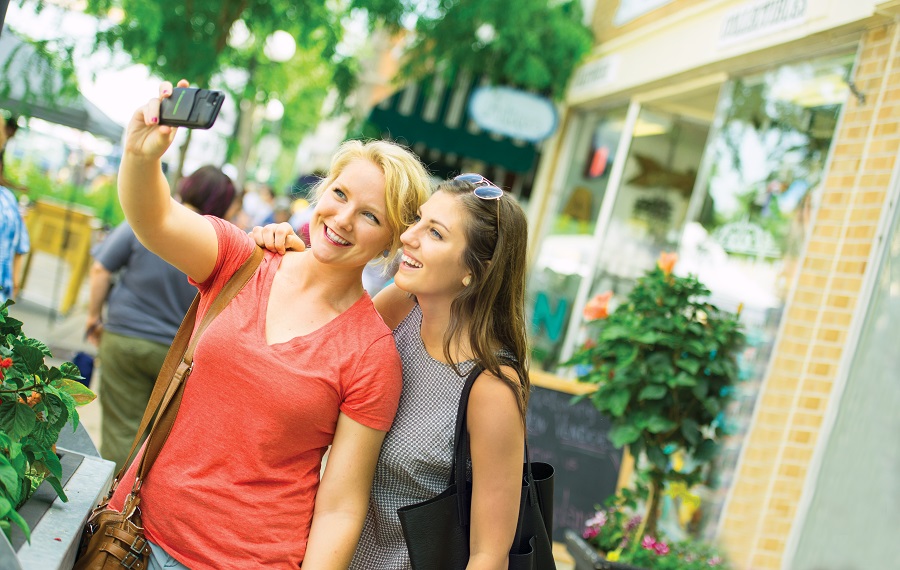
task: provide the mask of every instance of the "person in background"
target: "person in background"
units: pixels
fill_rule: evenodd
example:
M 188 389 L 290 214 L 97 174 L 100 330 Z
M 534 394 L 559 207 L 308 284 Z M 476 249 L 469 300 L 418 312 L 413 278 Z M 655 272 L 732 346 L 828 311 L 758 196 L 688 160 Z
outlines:
M 101 439 L 100 450 L 102 457 L 115 462 L 118 470 L 125 462 L 156 379 L 175 334 L 197 291 L 183 273 L 151 252 L 141 244 L 129 224 L 123 221 L 97 248 L 89 280 L 89 302 L 85 337 L 99 349 L 100 367 Z M 236 191 L 232 180 L 214 166 L 205 166 L 179 181 L 177 193 L 183 205 L 200 214 L 225 218 L 236 205 Z M 105 306 L 107 319 L 101 318 Z
M 402 385 L 400 361 L 390 332 L 362 287 L 362 270 L 369 261 L 394 251 L 430 187 L 419 158 L 399 145 L 383 141 L 347 141 L 334 154 L 329 174 L 317 188 L 317 206 L 311 222 L 312 247 L 309 253 L 266 254 L 254 275 L 204 332 L 197 345 L 192 368 L 173 427 L 140 490 L 141 521 L 152 550 L 150 569 L 155 565 L 198 570 L 269 569 L 343 570 L 349 565 L 364 519 L 379 449 L 394 416 Z M 159 168 L 160 159 L 173 142 L 176 129 L 159 125 L 160 100 L 172 96 L 172 83 L 162 83 L 159 95 L 134 112 L 126 132 L 118 189 L 124 213 L 144 245 L 186 273 L 201 292 L 198 318 L 203 318 L 216 295 L 256 249 L 251 238 L 235 225 L 190 211 L 170 198 L 168 185 Z M 138 460 L 129 468 L 108 505 L 120 511 L 132 487 Z M 330 444 L 329 459 L 322 473 L 322 457 Z
M 2 127 L 3 134 L 0 137 L 0 163 L 0 186 L 21 192 L 27 192 L 28 190 L 26 186 L 13 182 L 6 177 L 5 164 L 6 143 L 17 134 L 19 128 L 17 116 L 13 115 L 6 119 Z
M 272 188 L 267 184 L 260 184 L 248 183 L 245 188 L 242 200 L 242 212 L 245 219 L 245 224 L 244 229 L 248 230 L 253 227 L 259 225 L 263 225 L 269 222 L 274 211 L 275 196 Z
M 19 291 L 24 255 L 30 251 L 30 244 L 29 235 L 20 211 L 18 200 L 11 190 L 4 185 L 0 185 L 0 303 L 16 297 Z M 9 133 L 8 125 L 0 115 L 0 161 L 1 161 Z M 0 176 L 2 176 L 2 161 L 0 163 Z M 16 133 L 14 128 L 11 133 Z
M 351 569 L 411 569 L 408 553 L 396 509 L 434 498 L 445 489 L 450 476 L 457 405 L 467 376 L 477 365 L 483 369 L 472 389 L 468 406 L 467 426 L 470 436 L 472 499 L 469 570 L 505 570 L 515 533 L 521 494 L 527 400 L 530 388 L 524 306 L 525 300 L 527 222 L 523 211 L 513 198 L 479 174 L 463 174 L 438 186 L 433 196 L 419 210 L 416 223 L 401 235 L 402 251 L 395 281 L 374 298 L 376 307 L 392 331 L 403 365 L 403 389 L 396 418 L 384 441 L 378 461 L 368 513 Z M 305 247 L 286 223 L 252 230 L 257 244 L 279 251 Z
M 22 273 L 22 262 L 25 256 L 30 250 L 30 244 L 29 235 L 20 211 L 18 202 L 14 194 L 7 188 L 0 185 L 0 304 L 9 299 L 14 299 L 18 295 Z

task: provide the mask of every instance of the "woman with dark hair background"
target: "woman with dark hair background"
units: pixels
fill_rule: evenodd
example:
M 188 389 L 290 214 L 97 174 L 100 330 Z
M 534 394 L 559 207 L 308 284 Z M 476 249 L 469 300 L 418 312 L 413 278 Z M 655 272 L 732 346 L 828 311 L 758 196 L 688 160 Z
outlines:
M 117 469 L 121 468 L 135 436 L 158 374 L 175 334 L 197 291 L 184 274 L 148 250 L 138 240 L 128 223 L 123 221 L 96 249 L 90 275 L 89 304 L 85 335 L 88 340 L 99 348 L 100 368 L 101 439 L 100 449 L 102 457 L 116 462 Z M 231 179 L 215 166 L 204 166 L 179 182 L 177 194 L 184 205 L 201 214 L 227 218 L 237 204 L 235 187 Z M 101 317 L 106 305 L 106 320 Z

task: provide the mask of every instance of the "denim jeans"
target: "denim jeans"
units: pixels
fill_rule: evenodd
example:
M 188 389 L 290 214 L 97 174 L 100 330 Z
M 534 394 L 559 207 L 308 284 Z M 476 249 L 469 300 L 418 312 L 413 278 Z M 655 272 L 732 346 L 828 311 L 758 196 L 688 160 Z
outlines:
M 187 566 L 183 565 L 170 555 L 161 547 L 154 543 L 150 542 L 151 552 L 148 563 L 147 570 L 161 570 L 166 569 L 185 570 L 189 570 Z

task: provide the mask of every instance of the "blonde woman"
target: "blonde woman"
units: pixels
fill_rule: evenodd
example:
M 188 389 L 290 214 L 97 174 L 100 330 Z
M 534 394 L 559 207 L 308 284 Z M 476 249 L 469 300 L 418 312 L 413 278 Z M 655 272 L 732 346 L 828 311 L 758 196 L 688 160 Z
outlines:
M 347 568 L 364 521 L 378 451 L 395 414 L 401 386 L 400 363 L 391 335 L 362 286 L 362 271 L 368 262 L 398 248 L 400 236 L 427 194 L 427 175 L 416 157 L 396 144 L 347 142 L 335 155 L 328 175 L 317 188 L 318 202 L 311 223 L 311 253 L 267 254 L 254 277 L 205 332 L 195 353 L 194 366 L 172 431 L 141 489 L 142 520 L 153 551 L 152 565 L 198 569 L 293 568 Z M 171 96 L 172 84 L 162 83 L 159 96 L 135 111 L 128 128 L 119 179 L 119 196 L 126 217 L 143 245 L 188 275 L 201 292 L 200 319 L 213 297 L 256 247 L 242 230 L 220 219 L 200 216 L 172 200 L 159 160 L 174 139 L 174 128 L 158 125 L 160 99 Z M 119 509 L 133 481 L 135 461 L 110 505 Z M 322 456 L 328 446 L 333 445 L 321 483 L 319 477 Z

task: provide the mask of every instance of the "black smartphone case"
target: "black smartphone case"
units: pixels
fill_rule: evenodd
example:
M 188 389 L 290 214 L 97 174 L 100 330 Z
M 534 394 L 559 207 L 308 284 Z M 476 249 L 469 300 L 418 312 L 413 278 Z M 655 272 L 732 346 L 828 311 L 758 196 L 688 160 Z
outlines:
M 160 119 L 160 125 L 180 126 L 198 129 L 207 129 L 211 127 L 216 119 L 225 97 L 222 92 L 204 89 L 192 88 L 174 88 L 171 97 L 161 100 Z

